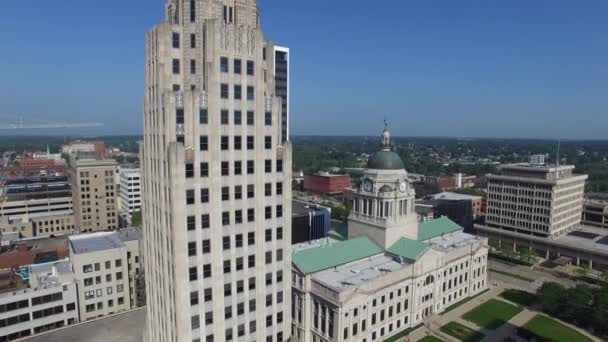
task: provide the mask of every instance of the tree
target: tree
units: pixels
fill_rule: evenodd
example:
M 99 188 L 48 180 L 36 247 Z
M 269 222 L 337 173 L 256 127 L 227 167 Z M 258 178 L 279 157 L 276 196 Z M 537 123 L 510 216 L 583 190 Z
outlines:
M 551 315 L 557 316 L 562 308 L 562 304 L 565 297 L 566 291 L 564 287 L 560 284 L 551 282 L 546 282 L 541 286 L 537 292 L 539 298 L 539 302 L 541 307 L 543 311 Z
M 592 288 L 586 285 L 576 285 L 578 286 L 566 290 L 566 297 L 562 299 L 563 305 L 558 316 L 564 320 L 574 322 L 577 326 L 588 327 L 591 322 L 591 318 L 588 313 L 592 311 L 592 306 L 594 297 Z
M 131 226 L 135 226 L 140 227 L 142 226 L 142 214 L 140 210 L 136 211 L 134 211 L 131 216 Z

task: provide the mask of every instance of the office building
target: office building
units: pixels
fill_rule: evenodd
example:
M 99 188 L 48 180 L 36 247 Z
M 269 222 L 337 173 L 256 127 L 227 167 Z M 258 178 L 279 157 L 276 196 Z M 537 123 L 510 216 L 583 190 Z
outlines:
M 66 176 L 60 174 L 46 175 L 21 175 L 5 178 L 0 193 L 0 229 L 1 233 L 17 232 L 22 238 L 68 234 L 74 231 L 74 222 L 71 187 Z
M 131 222 L 131 218 L 133 213 L 141 210 L 141 177 L 140 170 L 131 168 L 125 169 L 120 168 L 120 185 L 119 189 L 120 193 L 120 204 L 122 217 L 129 225 Z
M 95 231 L 116 229 L 118 226 L 117 197 L 115 179 L 115 175 L 118 171 L 118 164 L 112 159 L 105 159 L 97 153 L 85 152 L 78 152 L 70 157 L 68 170 L 69 178 L 72 189 L 73 204 L 76 228 L 78 232 L 91 232 Z
M 351 179 L 350 175 L 341 175 L 323 172 L 323 173 L 304 175 L 304 190 L 316 193 L 330 195 L 335 195 L 342 194 L 346 189 L 351 187 Z
M 488 176 L 488 191 L 487 210 L 485 226 L 489 229 L 497 229 L 544 237 L 556 237 L 574 230 L 581 221 L 585 182 L 588 175 L 577 175 L 573 173 L 575 167 L 571 165 L 550 165 L 535 163 L 522 163 L 502 166 L 500 174 Z
M 291 228 L 292 244 L 302 243 L 303 242 L 317 240 L 326 237 L 330 229 L 331 223 L 331 209 L 314 204 L 310 204 L 294 200 L 292 202 L 292 213 Z
M 0 270 L 0 341 L 11 341 L 73 324 L 79 321 L 77 306 L 76 286 L 70 264 L 67 260 L 38 265 L 34 265 L 19 269 L 20 273 L 10 269 Z
M 348 221 L 347 239 L 341 241 L 330 237 L 293 246 L 292 303 L 292 341 L 383 341 L 407 329 L 422 323 L 430 316 L 440 313 L 454 303 L 477 294 L 487 288 L 487 240 L 463 232 L 463 228 L 446 218 L 434 219 L 419 224 L 414 208 L 415 195 L 402 161 L 389 147 L 390 133 L 385 129 L 382 135 L 382 150 L 370 157 L 360 187 L 353 189 L 353 210 Z
M 569 258 L 573 264 L 589 267 L 608 267 L 608 231 L 582 224 L 585 181 L 588 175 L 577 175 L 573 173 L 574 165 L 545 165 L 542 159 L 535 158 L 531 163 L 527 163 L 503 166 L 499 175 L 488 175 L 488 197 L 486 218 L 485 223 L 473 225 L 479 234 L 489 238 L 491 244 L 499 248 L 507 246 L 515 251 L 527 249 L 548 259 L 559 258 L 563 261 Z
M 608 194 L 592 193 L 587 195 L 584 201 L 583 217 L 582 222 L 587 225 L 594 226 L 602 228 L 608 228 Z
M 438 218 L 445 216 L 464 228 L 466 232 L 473 232 L 473 225 L 482 215 L 483 197 L 449 192 L 442 192 L 442 193 L 426 196 L 424 199 L 416 200 L 415 205 L 416 212 L 425 217 L 429 213 L 431 217 Z
M 291 208 L 291 147 L 283 127 L 283 99 L 277 91 L 275 70 L 278 70 L 274 43 L 264 39 L 261 23 L 261 14 L 254 0 L 168 0 L 165 6 L 165 19 L 146 34 L 146 83 L 144 103 L 144 143 L 142 147 L 142 175 L 144 250 L 143 257 L 146 273 L 147 320 L 144 340 L 157 342 L 176 341 L 287 341 L 290 335 L 290 285 L 286 275 L 291 274 L 291 237 L 290 232 Z
M 76 154 L 82 152 L 93 152 L 102 155 L 106 154 L 106 147 L 104 141 L 86 141 L 76 140 L 62 146 L 62 153 L 67 154 Z
M 70 261 L 73 265 L 74 275 L 78 288 L 78 300 L 80 316 L 80 322 L 132 309 L 136 306 L 137 301 L 134 281 L 135 269 L 139 269 L 139 261 L 135 262 L 137 256 L 139 260 L 139 245 L 138 241 L 141 233 L 138 229 L 131 229 L 127 231 L 97 232 L 85 234 L 73 235 L 69 237 Z

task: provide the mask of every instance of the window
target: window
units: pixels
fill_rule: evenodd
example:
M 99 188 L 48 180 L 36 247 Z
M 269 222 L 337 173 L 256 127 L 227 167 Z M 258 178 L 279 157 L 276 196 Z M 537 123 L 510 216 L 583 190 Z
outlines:
M 270 285 L 272 285 L 272 273 L 267 273 L 265 277 L 265 282 L 267 286 Z
M 205 264 L 207 265 L 203 265 L 203 277 L 206 278 L 210 278 L 212 274 L 211 269 L 211 265 L 209 264 Z
M 206 136 L 200 136 L 199 139 L 199 150 L 202 151 L 208 151 L 208 137 Z
M 228 150 L 229 148 L 229 137 L 227 136 L 221 136 L 221 140 L 220 144 L 221 146 L 221 150 Z
M 278 249 L 276 252 L 276 261 L 279 262 L 283 261 L 283 251 L 282 249 Z
M 201 223 L 202 229 L 206 229 L 210 228 L 210 218 L 209 214 L 203 214 L 201 217 Z
M 123 276 L 122 272 L 117 272 L 115 275 L 117 280 L 122 280 Z
M 231 267 L 230 262 L 231 261 L 227 260 L 223 262 L 223 268 L 224 274 L 227 274 L 231 272 Z
M 240 111 L 234 111 L 234 125 L 241 125 L 242 123 L 242 112 Z
M 206 162 L 201 162 L 200 165 L 200 177 L 208 177 L 209 175 L 209 164 Z
M 176 124 L 184 124 L 184 109 L 179 108 L 177 109 L 176 110 Z
M 230 213 L 228 212 L 223 212 L 222 215 L 222 225 L 225 226 L 230 225 Z
M 173 32 L 172 35 L 172 47 L 175 48 L 179 48 L 180 46 L 180 34 L 176 32 Z
M 237 234 L 235 237 L 235 247 L 240 248 L 238 247 L 243 247 L 243 235 L 241 234 Z
M 200 109 L 199 112 L 199 123 L 202 124 L 208 124 L 208 110 L 206 109 Z
M 265 252 L 265 263 L 268 264 L 272 263 L 272 251 L 269 251 Z
M 213 312 L 206 312 L 205 315 L 205 324 L 208 325 L 214 324 L 213 323 Z M 208 337 L 207 340 L 208 341 L 209 341 Z
M 196 36 L 195 34 L 191 34 L 190 37 L 190 48 L 194 49 L 195 47 L 196 49 Z
M 227 73 L 229 72 L 228 63 L 228 58 L 224 57 L 221 57 L 220 60 L 220 71 L 223 73 Z
M 276 182 L 276 194 L 278 195 L 282 195 L 283 193 L 283 184 L 282 182 L 278 182 L 277 184 Z
M 272 241 L 272 229 L 269 228 L 264 231 L 264 239 L 267 243 L 268 242 Z
M 206 189 L 201 189 L 201 193 L 200 197 L 201 199 L 201 203 L 208 203 L 209 201 L 209 189 L 208 189 L 204 188 Z
M 247 111 L 247 125 L 251 125 L 250 126 L 254 125 L 254 112 L 252 111 Z
M 237 150 L 241 150 L 242 148 L 242 137 L 240 136 L 234 136 L 234 149 Z
M 276 217 L 279 218 L 283 217 L 283 206 L 281 205 L 277 205 L 276 208 Z
M 120 284 L 116 286 L 116 292 L 118 293 L 122 293 L 124 290 L 124 286 L 121 284 Z
M 272 207 L 270 206 L 266 206 L 265 209 L 265 219 L 271 219 L 272 217 Z
M 229 174 L 229 162 L 221 162 L 221 175 L 224 176 L 228 176 Z
M 247 89 L 247 100 L 254 100 L 254 87 L 252 86 L 248 86 Z
M 193 178 L 194 176 L 194 164 L 192 163 L 186 163 L 185 166 L 185 174 L 186 178 Z
M 190 59 L 190 73 L 192 74 L 196 74 L 196 60 L 192 59 L 191 61 Z
M 250 246 L 255 244 L 255 233 L 253 232 L 249 232 L 248 235 L 248 245 L 250 245 Z
M 240 100 L 242 97 L 242 89 L 241 85 L 234 85 L 234 99 L 236 99 Z
M 255 146 L 254 141 L 254 136 L 247 136 L 247 149 L 249 150 L 253 150 Z
M 251 312 L 255 312 L 256 310 L 256 303 L 255 299 L 251 299 L 249 302 L 249 311 Z M 250 277 L 250 287 L 252 283 Z M 255 282 L 254 283 L 255 285 Z
M 242 186 L 238 185 L 239 186 L 235 186 L 235 194 L 234 196 L 236 200 L 238 200 L 242 199 Z
M 89 265 L 84 265 L 83 268 L 83 273 L 89 273 L 93 271 L 93 268 L 91 264 L 87 264 Z
M 195 22 L 196 18 L 196 4 L 195 6 L 196 1 L 194 0 L 190 0 L 190 20 L 191 22 Z
M 221 84 L 220 93 L 222 99 L 228 99 L 229 97 L 229 91 L 228 84 Z
M 255 255 L 249 255 L 248 258 L 248 268 L 254 268 L 255 266 Z
M 208 288 L 204 290 L 204 301 L 207 302 L 211 302 L 212 300 L 212 289 L 210 288 Z
M 190 293 L 190 304 L 191 306 L 198 305 L 199 303 L 199 295 L 198 291 L 194 291 Z
M 243 259 L 242 257 L 238 257 L 237 259 L 236 257 L 236 271 L 244 270 L 243 269 Z M 237 283 L 237 288 L 238 286 L 238 281 Z M 241 290 L 240 292 L 242 292 Z
M 276 234 L 276 239 L 278 240 L 282 240 L 283 238 L 283 228 L 281 227 L 277 227 Z
M 267 197 L 272 195 L 272 184 L 270 183 L 265 183 L 265 196 L 267 196 Z
M 265 136 L 265 149 L 272 149 L 272 137 L 270 136 Z
M 254 198 L 255 194 L 254 189 L 254 185 L 252 184 L 248 185 L 247 186 L 247 198 Z
M 239 59 L 235 59 L 234 62 L 234 70 L 233 70 L 235 74 L 241 74 L 242 61 Z
M 221 188 L 222 196 L 222 201 L 226 201 L 230 200 L 230 188 L 228 187 L 223 187 Z
M 229 123 L 229 114 L 228 110 L 221 110 L 220 117 L 221 115 L 221 124 L 224 125 L 228 125 Z
M 178 59 L 173 59 L 172 64 L 172 70 L 173 74 L 179 74 L 180 72 L 180 60 Z
M 278 173 L 282 173 L 283 171 L 283 160 L 281 159 L 277 159 L 276 164 L 276 172 Z
M 191 317 L 191 328 L 192 330 L 199 329 L 200 327 L 200 319 L 199 315 L 196 315 Z
M 202 241 L 202 252 L 203 254 L 207 254 L 211 252 L 211 249 L 210 240 L 208 239 Z
M 255 218 L 254 209 L 248 209 L 247 212 L 248 218 L 248 222 L 254 222 Z
M 191 205 L 195 203 L 194 194 L 194 190 L 186 190 L 186 203 L 189 205 Z
M 197 268 L 195 267 L 190 267 L 189 270 L 189 279 L 190 281 L 194 281 L 198 279 L 197 272 Z
M 241 175 L 242 173 L 242 162 L 240 161 L 235 161 L 234 166 L 234 174 L 237 175 Z
M 196 242 L 189 242 L 188 245 L 188 256 L 195 256 L 197 251 L 196 250 Z
M 254 62 L 252 61 L 247 61 L 247 75 L 254 75 Z
M 228 236 L 226 236 L 222 238 L 222 242 L 223 250 L 229 250 L 230 248 L 230 237 Z
M 232 295 L 232 289 L 231 284 L 225 284 L 224 287 L 224 296 L 227 297 Z
M 265 125 L 267 126 L 271 126 L 272 124 L 272 113 L 270 112 L 266 112 L 265 115 Z
M 266 160 L 265 161 L 265 172 L 268 173 L 272 173 L 272 160 L 268 160 L 270 159 Z
M 272 300 L 272 294 L 268 294 L 267 296 L 266 294 L 266 307 L 268 307 L 272 306 L 273 301 Z
M 250 174 L 254 174 L 254 169 L 255 169 L 254 165 L 254 161 L 253 160 L 249 160 L 248 162 L 247 160 L 247 173 Z

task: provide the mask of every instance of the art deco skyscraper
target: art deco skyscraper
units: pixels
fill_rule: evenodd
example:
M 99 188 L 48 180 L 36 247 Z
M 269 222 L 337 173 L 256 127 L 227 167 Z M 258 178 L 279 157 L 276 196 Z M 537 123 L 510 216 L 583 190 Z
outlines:
M 275 84 L 276 80 L 287 83 L 286 60 L 275 63 L 276 51 L 286 51 L 280 58 L 288 58 L 288 51 L 264 40 L 256 0 L 168 0 L 165 9 L 165 19 L 146 34 L 146 82 L 144 106 L 144 143 L 142 148 L 144 252 L 147 299 L 146 341 L 162 342 L 169 341 L 286 341 L 290 334 L 290 295 L 291 253 L 290 241 L 291 197 L 291 148 L 287 134 L 288 116 L 282 100 L 288 98 L 288 86 Z M 275 70 L 281 70 L 280 77 L 275 75 Z

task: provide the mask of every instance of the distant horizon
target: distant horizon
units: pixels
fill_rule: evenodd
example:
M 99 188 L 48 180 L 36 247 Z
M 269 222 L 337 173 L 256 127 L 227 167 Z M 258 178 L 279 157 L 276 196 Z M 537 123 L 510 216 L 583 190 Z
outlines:
M 567 142 L 608 142 L 608 138 L 602 139 L 560 139 L 533 137 L 512 137 L 456 136 L 426 136 L 422 135 L 418 136 L 398 135 L 392 135 L 391 139 L 444 139 L 467 140 L 521 140 L 528 141 Z M 0 134 L 0 141 L 7 139 L 18 137 L 20 139 L 37 138 L 62 139 L 83 139 L 83 140 L 100 138 L 123 137 L 143 137 L 143 134 L 134 134 L 89 134 L 81 135 L 77 134 L 71 135 L 46 134 L 4 135 Z M 290 138 L 375 138 L 381 134 L 363 134 L 341 135 L 298 134 L 292 134 Z

